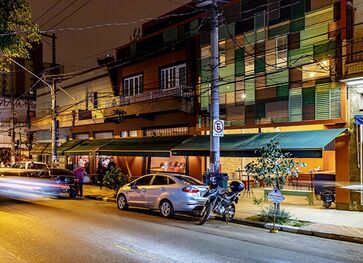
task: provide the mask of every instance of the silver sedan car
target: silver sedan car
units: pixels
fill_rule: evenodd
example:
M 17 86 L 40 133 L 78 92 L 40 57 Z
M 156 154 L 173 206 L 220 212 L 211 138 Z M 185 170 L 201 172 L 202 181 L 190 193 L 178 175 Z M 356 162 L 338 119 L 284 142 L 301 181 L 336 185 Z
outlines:
M 201 211 L 207 199 L 203 197 L 204 193 L 208 190 L 208 186 L 194 178 L 184 175 L 164 173 L 160 174 L 151 174 L 145 175 L 120 188 L 117 194 L 117 205 L 120 210 L 126 209 L 130 206 L 142 207 L 155 210 L 160 210 L 161 215 L 165 217 L 171 217 L 176 212 L 186 212 L 198 214 Z

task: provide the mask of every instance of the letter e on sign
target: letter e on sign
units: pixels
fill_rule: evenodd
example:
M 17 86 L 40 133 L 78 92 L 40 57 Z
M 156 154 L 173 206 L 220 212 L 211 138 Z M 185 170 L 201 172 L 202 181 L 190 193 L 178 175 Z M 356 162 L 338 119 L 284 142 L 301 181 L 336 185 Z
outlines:
M 224 136 L 224 121 L 222 120 L 213 120 L 213 136 L 222 137 Z

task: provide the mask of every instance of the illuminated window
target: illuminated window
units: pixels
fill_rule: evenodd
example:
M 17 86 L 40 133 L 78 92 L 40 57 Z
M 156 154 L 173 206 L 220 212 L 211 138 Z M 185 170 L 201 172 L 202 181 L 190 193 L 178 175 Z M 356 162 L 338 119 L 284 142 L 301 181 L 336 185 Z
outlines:
M 177 65 L 171 67 L 165 68 L 161 70 L 161 88 L 162 90 L 169 89 L 182 86 L 186 86 L 186 63 L 181 64 Z
M 285 35 L 276 38 L 276 64 L 278 68 L 283 68 L 287 67 L 287 36 Z
M 123 95 L 126 96 L 131 96 L 139 94 L 143 92 L 143 75 L 141 74 L 139 75 L 138 75 L 126 78 L 123 81 Z

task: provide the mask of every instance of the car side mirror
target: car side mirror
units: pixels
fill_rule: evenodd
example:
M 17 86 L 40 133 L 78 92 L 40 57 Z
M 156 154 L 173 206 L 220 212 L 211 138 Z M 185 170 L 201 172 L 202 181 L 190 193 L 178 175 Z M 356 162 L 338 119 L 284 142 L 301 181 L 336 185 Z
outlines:
M 129 187 L 131 187 L 131 189 L 138 189 L 137 185 L 133 184 Z

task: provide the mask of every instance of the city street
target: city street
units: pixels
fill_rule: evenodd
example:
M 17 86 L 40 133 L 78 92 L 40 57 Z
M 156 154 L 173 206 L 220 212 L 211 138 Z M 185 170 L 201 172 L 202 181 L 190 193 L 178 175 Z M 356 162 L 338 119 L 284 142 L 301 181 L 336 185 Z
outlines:
M 88 200 L 77 200 L 30 197 L 14 194 L 9 197 L 4 195 L 0 196 L 0 262 L 320 262 L 360 262 L 363 257 L 362 246 L 358 244 L 343 242 L 287 233 L 270 234 L 267 230 L 232 224 L 226 225 L 223 221 L 212 220 L 201 226 L 196 225 L 194 220 L 188 217 L 179 216 L 174 219 L 164 219 L 155 212 L 137 209 L 132 209 L 128 211 L 119 211 L 113 203 Z

